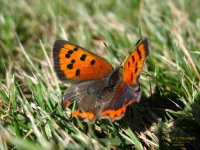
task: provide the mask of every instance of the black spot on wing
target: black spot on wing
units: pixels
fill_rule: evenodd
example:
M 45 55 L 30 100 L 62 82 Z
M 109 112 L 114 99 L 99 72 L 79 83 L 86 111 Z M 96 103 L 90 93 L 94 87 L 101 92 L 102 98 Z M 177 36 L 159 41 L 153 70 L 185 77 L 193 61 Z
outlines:
M 138 64 L 136 61 L 135 68 L 134 74 L 135 73 L 138 71 Z
M 133 81 L 133 73 L 131 73 L 131 81 Z
M 70 58 L 70 55 L 75 51 L 71 50 L 68 50 L 67 54 L 65 56 L 66 58 Z
M 71 63 L 75 63 L 76 62 L 74 58 L 73 60 L 72 58 Z
M 92 65 L 96 64 L 95 63 L 95 60 L 94 59 L 89 63 Z
M 136 62 L 135 61 L 135 59 L 133 55 L 132 57 L 132 63 Z
M 74 47 L 74 51 L 78 51 L 78 47 Z
M 135 70 L 134 74 L 135 73 L 139 70 L 138 69 L 136 66 Z
M 139 56 L 140 61 L 142 57 L 141 54 L 140 50 L 137 48 L 137 52 Z
M 87 56 L 86 54 L 83 54 L 80 58 L 81 61 L 85 61 L 85 60 Z
M 67 53 L 65 56 L 66 58 L 70 58 L 70 54 Z
M 67 69 L 71 69 L 69 70 L 73 69 L 73 64 L 68 64 L 67 67 Z
M 74 51 L 73 50 L 69 50 L 68 53 L 68 54 L 72 54 Z
M 79 76 L 80 74 L 80 69 L 77 69 L 75 75 L 75 76 Z
M 128 69 L 130 66 L 130 62 L 128 60 Z

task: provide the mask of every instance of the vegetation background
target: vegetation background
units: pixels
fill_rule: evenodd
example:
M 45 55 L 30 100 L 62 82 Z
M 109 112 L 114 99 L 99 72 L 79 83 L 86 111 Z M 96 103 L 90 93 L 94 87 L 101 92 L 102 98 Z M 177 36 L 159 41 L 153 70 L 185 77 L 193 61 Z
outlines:
M 43 150 L 64 149 L 179 149 L 198 149 L 200 145 L 200 56 L 200 1 L 196 0 L 191 1 L 175 0 L 164 1 L 154 0 L 122 0 L 96 1 L 89 0 L 83 1 L 79 0 L 69 1 L 59 0 L 55 1 L 29 0 L 0 0 L 0 122 L 0 150 L 15 149 Z M 60 83 L 56 77 L 52 67 L 51 49 L 55 39 L 67 39 L 102 56 L 114 66 L 120 65 L 113 58 L 112 54 L 121 62 L 140 38 L 149 38 L 151 53 L 145 63 L 140 80 L 142 92 L 142 97 L 140 103 L 131 105 L 123 119 L 110 124 L 107 120 L 98 120 L 94 125 L 77 118 L 70 118 L 71 108 L 63 112 L 60 105 L 62 94 L 69 85 Z M 107 50 L 103 43 L 107 43 L 112 55 Z

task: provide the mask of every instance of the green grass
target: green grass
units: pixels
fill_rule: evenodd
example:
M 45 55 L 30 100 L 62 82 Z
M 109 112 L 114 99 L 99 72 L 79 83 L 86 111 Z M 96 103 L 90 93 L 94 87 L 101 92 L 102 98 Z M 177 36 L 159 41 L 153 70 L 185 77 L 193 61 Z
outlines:
M 4 150 L 11 149 L 43 149 L 47 150 L 56 149 L 112 149 L 116 148 L 123 149 L 174 149 L 179 148 L 196 149 L 200 147 L 200 69 L 200 23 L 199 12 L 200 1 L 158 1 L 154 0 L 132 1 L 122 1 L 116 0 L 106 1 L 94 1 L 88 0 L 84 2 L 79 0 L 73 1 L 29 1 L 18 0 L 20 1 L 2 0 L 0 7 L 0 119 L 0 149 Z M 110 124 L 107 120 L 99 120 L 92 124 L 83 121 L 77 118 L 70 118 L 71 108 L 62 111 L 60 103 L 64 91 L 69 85 L 60 83 L 53 72 L 51 53 L 53 42 L 57 39 L 66 39 L 102 56 L 114 66 L 118 66 L 113 56 L 121 62 L 140 38 L 140 30 L 143 38 L 149 38 L 151 53 L 145 63 L 140 80 L 142 92 L 142 97 L 140 103 L 131 105 L 123 119 Z M 103 42 L 106 42 L 112 54 L 108 52 Z

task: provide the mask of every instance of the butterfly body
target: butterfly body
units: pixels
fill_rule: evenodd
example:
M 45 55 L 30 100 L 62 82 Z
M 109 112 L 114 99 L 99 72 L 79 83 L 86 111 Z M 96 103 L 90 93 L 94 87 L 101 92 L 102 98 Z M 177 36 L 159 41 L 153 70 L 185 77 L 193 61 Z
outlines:
M 106 60 L 95 54 L 77 45 L 67 41 L 61 40 L 56 40 L 53 47 L 53 52 L 54 68 L 56 73 L 58 77 L 61 81 L 67 81 L 76 82 L 66 90 L 63 96 L 62 104 L 63 110 L 70 105 L 76 100 L 78 101 L 78 108 L 72 113 L 72 117 L 77 116 L 83 118 L 87 118 L 92 121 L 99 118 L 107 118 L 112 121 L 119 119 L 125 114 L 127 106 L 134 102 L 138 102 L 140 98 L 141 94 L 140 87 L 138 81 L 139 76 L 141 71 L 144 60 L 148 56 L 149 52 L 148 45 L 148 41 L 144 40 L 138 45 L 136 49 L 128 58 L 125 63 L 123 67 L 121 66 L 114 68 Z

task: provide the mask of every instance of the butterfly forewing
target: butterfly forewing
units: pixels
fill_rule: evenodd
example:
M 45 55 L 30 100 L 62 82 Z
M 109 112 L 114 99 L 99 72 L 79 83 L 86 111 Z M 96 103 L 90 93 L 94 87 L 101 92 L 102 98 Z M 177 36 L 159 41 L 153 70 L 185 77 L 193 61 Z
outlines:
M 149 55 L 149 51 L 148 40 L 146 39 L 142 41 L 138 44 L 138 45 L 134 51 L 128 58 L 124 64 L 123 75 L 123 81 L 131 85 L 136 83 L 138 79 L 141 72 L 142 68 L 145 58 Z
M 82 47 L 72 43 L 68 41 L 60 40 L 56 40 L 53 46 L 53 54 L 54 68 L 56 73 L 58 77 L 61 81 L 71 81 L 69 80 L 76 81 L 91 80 L 95 79 L 99 79 L 103 77 L 109 72 L 113 70 L 113 68 L 111 64 L 104 59 L 97 55 L 93 53 L 88 51 Z

